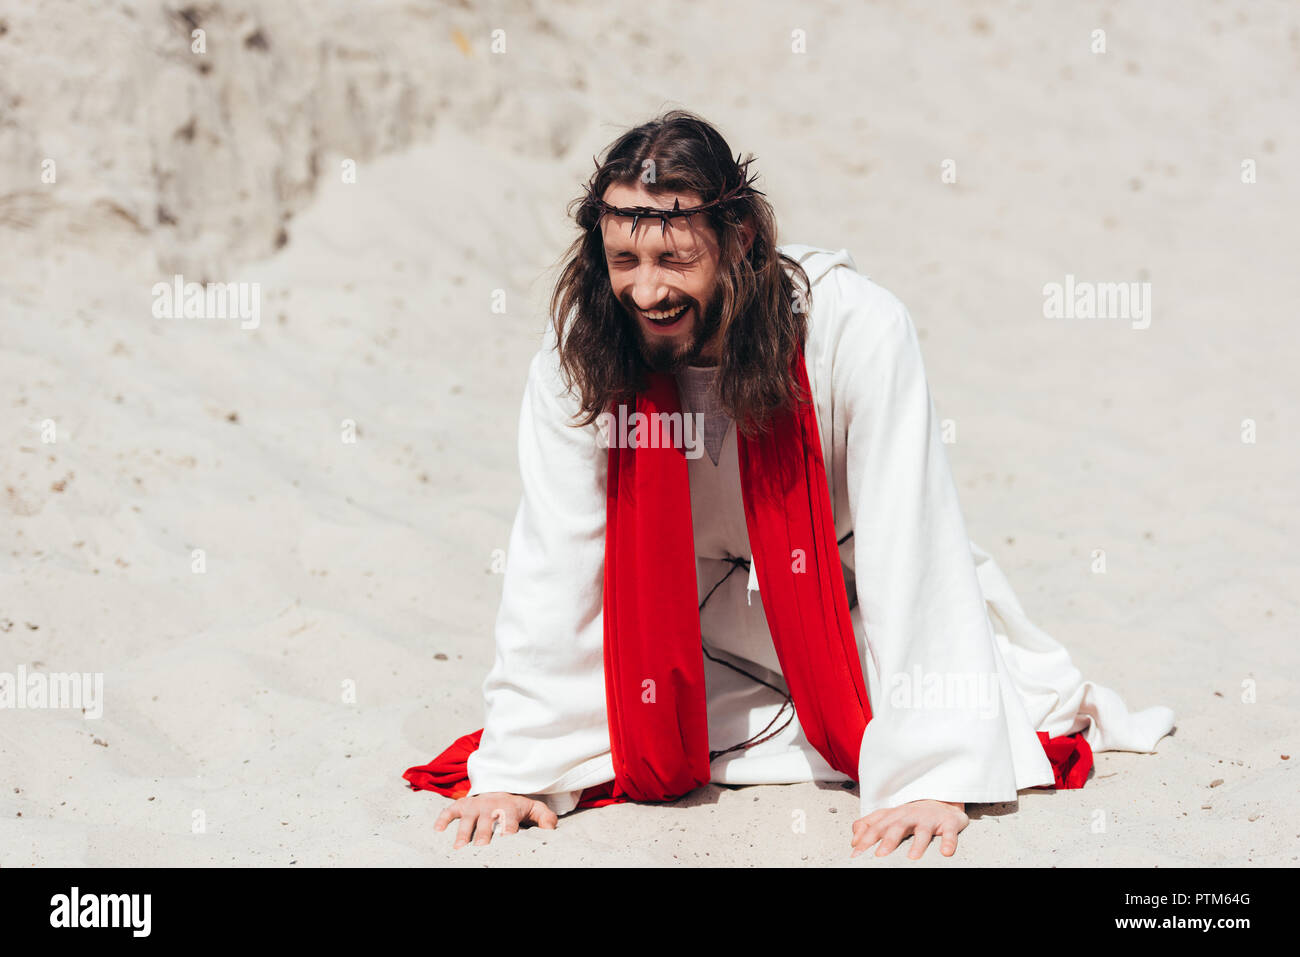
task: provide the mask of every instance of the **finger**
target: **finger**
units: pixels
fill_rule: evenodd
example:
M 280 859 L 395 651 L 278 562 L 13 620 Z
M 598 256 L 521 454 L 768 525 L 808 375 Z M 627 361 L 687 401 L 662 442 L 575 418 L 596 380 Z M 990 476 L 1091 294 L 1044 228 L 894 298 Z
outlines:
M 540 827 L 544 829 L 555 829 L 558 822 L 558 816 L 545 802 L 534 800 L 531 805 L 526 816 Z
M 882 825 L 874 825 L 868 827 L 864 832 L 854 838 L 852 844 L 855 848 L 850 857 L 855 857 L 867 850 L 879 840 L 882 834 Z
M 853 828 L 855 833 L 859 830 L 881 821 L 887 814 L 890 809 L 879 809 L 853 822 Z
M 443 810 L 436 820 L 434 826 L 436 831 L 442 832 L 451 821 L 460 816 L 460 811 L 456 804 L 452 804 Z
M 496 809 L 489 813 L 481 813 L 478 818 L 475 834 L 475 845 L 485 845 L 489 844 L 493 836 L 497 820 L 502 809 Z
M 954 825 L 950 825 L 940 829 L 940 833 L 942 836 L 940 847 L 940 853 L 946 857 L 950 857 L 955 854 L 957 847 L 957 834 L 960 829 Z
M 877 857 L 883 857 L 893 852 L 910 833 L 910 826 L 900 824 L 896 824 L 887 829 L 875 853 Z
M 852 830 L 855 840 L 865 834 L 873 827 L 879 827 L 882 821 L 874 814 L 867 817 L 861 818 L 854 822 L 852 826 Z
M 500 809 L 495 815 L 501 824 L 501 834 L 513 834 L 519 831 L 520 818 L 518 812 L 512 809 Z
M 934 832 L 934 826 L 918 825 L 912 839 L 912 846 L 907 857 L 913 860 L 920 859 L 928 848 L 932 840 Z
M 459 848 L 468 844 L 471 838 L 478 815 L 478 811 L 471 809 L 467 809 L 461 813 L 461 822 L 453 848 Z

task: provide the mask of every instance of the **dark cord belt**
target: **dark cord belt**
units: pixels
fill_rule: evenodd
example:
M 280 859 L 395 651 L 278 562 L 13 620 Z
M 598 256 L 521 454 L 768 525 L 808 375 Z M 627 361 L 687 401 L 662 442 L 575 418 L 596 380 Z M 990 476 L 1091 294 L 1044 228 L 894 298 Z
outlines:
M 711 660 L 743 675 L 781 695 L 784 699 L 780 709 L 764 729 L 745 741 L 726 749 L 710 752 L 710 763 L 721 755 L 734 751 L 747 749 L 774 737 L 786 729 L 796 716 L 792 699 L 788 692 L 728 662 L 722 660 L 710 654 L 707 648 L 703 648 L 704 655 Z M 738 569 L 743 568 L 748 571 L 750 567 L 750 562 L 741 558 L 729 557 L 721 560 L 728 562 L 732 567 L 708 592 L 699 607 L 701 612 L 715 591 Z M 790 713 L 783 724 L 774 731 L 767 733 L 786 711 L 788 706 Z M 838 540 L 837 545 L 842 545 L 854 534 L 851 530 L 842 538 Z

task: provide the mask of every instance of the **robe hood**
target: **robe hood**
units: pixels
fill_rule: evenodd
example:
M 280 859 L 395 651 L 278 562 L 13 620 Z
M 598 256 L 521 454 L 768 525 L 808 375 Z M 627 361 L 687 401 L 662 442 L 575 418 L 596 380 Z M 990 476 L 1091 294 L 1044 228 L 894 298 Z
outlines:
M 845 266 L 856 272 L 857 268 L 848 250 L 843 248 L 834 251 L 805 244 L 786 244 L 777 246 L 778 251 L 799 262 L 808 276 L 810 283 L 815 284 L 827 273 L 837 266 Z

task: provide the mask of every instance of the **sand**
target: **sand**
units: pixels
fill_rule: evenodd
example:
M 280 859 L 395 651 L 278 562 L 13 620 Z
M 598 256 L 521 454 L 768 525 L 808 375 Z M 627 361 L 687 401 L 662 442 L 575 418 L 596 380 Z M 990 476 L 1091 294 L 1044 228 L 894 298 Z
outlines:
M 1294 438 L 1299 181 L 1300 15 L 1293 6 L 1237 3 L 1056 6 L 988 2 L 941 12 L 892 4 L 754 4 L 723 26 L 707 5 L 673 2 L 654 8 L 674 30 L 650 29 L 634 4 L 373 5 L 365 16 L 343 3 L 213 3 L 193 12 L 210 52 L 191 54 L 186 17 L 155 2 L 67 17 L 64 3 L 0 15 L 0 401 L 9 412 L 0 426 L 0 670 L 103 674 L 103 717 L 68 709 L 0 709 L 0 865 L 435 865 L 1199 866 L 1295 863 L 1300 655 L 1296 645 L 1300 455 Z M 479 725 L 501 577 L 492 570 L 519 500 L 514 434 L 527 364 L 541 339 L 553 267 L 573 233 L 563 214 L 600 149 L 626 127 L 676 105 L 700 112 L 756 162 L 786 241 L 849 249 L 861 269 L 906 302 L 918 327 L 937 411 L 958 426 L 949 454 L 972 538 L 995 556 L 1033 619 L 1067 646 L 1086 677 L 1118 690 L 1132 707 L 1171 706 L 1179 724 L 1154 754 L 1102 753 L 1084 790 L 1023 793 L 1017 805 L 975 805 L 955 859 L 848 858 L 857 793 L 834 786 L 708 787 L 673 805 L 604 807 L 462 851 L 431 827 L 446 799 L 408 790 L 399 775 Z M 1151 323 L 1044 319 L 1042 287 L 1066 278 L 1152 283 Z M 192 281 L 259 283 L 260 320 L 156 318 L 153 287 L 179 274 Z M 505 29 L 506 53 L 489 53 L 491 30 Z M 1106 30 L 1107 52 L 1089 52 L 1093 30 Z M 805 30 L 807 53 L 791 53 L 792 30 Z

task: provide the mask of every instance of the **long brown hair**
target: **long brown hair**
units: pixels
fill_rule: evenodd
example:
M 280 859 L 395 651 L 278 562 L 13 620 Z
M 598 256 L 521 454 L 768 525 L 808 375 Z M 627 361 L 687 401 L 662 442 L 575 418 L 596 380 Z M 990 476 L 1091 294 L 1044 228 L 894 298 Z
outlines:
M 655 177 L 652 193 L 695 191 L 706 204 L 742 184 L 746 174 L 721 135 L 705 120 L 689 112 L 676 109 L 624 133 L 608 147 L 584 194 L 568 205 L 581 232 L 564 255 L 566 261 L 551 297 L 550 310 L 555 327 L 560 366 L 566 386 L 578 396 L 581 410 L 577 425 L 589 425 L 614 404 L 645 388 L 647 369 L 628 315 L 612 291 L 599 223 L 603 211 L 590 197 L 602 198 L 610 185 L 635 183 L 652 160 Z M 806 338 L 811 286 L 800 264 L 776 249 L 776 221 L 771 205 L 761 194 L 751 192 L 723 205 L 702 211 L 718 238 L 721 306 L 719 388 L 722 405 L 746 436 L 761 431 L 772 414 L 802 399 L 792 374 L 792 361 Z M 755 230 L 751 246 L 745 251 L 741 227 L 747 224 Z

